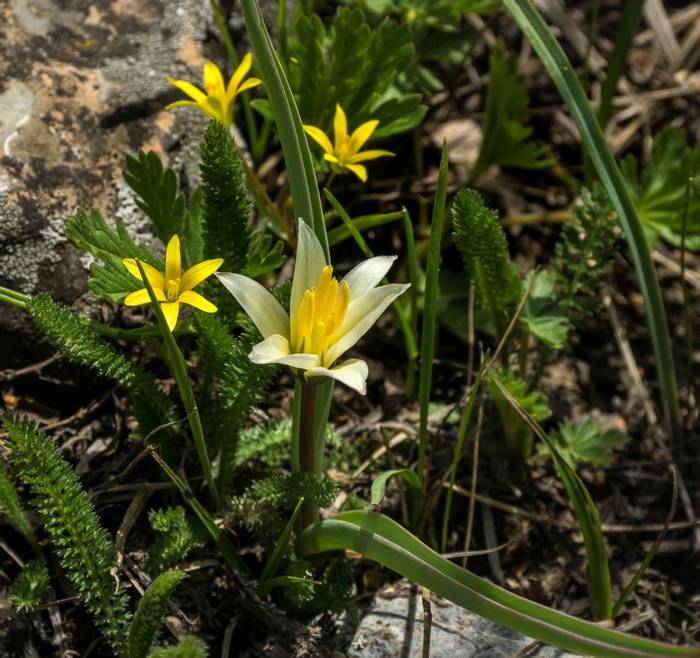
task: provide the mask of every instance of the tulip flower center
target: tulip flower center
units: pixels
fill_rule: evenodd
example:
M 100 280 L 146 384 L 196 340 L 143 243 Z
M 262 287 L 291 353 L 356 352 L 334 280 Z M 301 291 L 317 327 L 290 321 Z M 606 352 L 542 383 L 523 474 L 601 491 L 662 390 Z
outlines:
M 175 279 L 167 279 L 165 285 L 165 294 L 168 302 L 175 302 L 179 299 L 180 279 L 179 277 Z
M 339 284 L 338 280 L 333 276 L 333 269 L 330 265 L 323 268 L 317 286 L 307 289 L 297 310 L 292 319 L 291 346 L 294 352 L 300 353 L 315 354 L 320 357 L 323 365 L 328 366 L 324 361 L 326 350 L 335 342 L 336 334 L 344 319 L 350 300 L 350 291 L 346 282 Z

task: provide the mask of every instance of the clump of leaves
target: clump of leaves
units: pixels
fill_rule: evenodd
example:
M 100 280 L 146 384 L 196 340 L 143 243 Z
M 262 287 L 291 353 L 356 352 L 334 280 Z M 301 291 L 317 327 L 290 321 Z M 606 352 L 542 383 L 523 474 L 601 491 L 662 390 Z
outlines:
M 164 647 L 160 647 L 153 650 L 148 654 L 148 658 L 208 658 L 208 650 L 204 642 L 193 636 L 185 636 L 176 646 Z
M 284 587 L 284 599 L 288 606 L 306 614 L 316 614 L 328 611 L 346 611 L 355 612 L 355 605 L 353 597 L 354 587 L 354 576 L 351 562 L 345 557 L 330 560 L 319 576 L 314 575 L 314 566 L 306 560 L 290 560 L 284 575 L 305 580 L 295 580 Z
M 524 285 L 526 289 L 530 288 L 530 294 L 525 303 L 520 317 L 520 321 L 527 331 L 551 349 L 559 350 L 565 345 L 570 325 L 560 302 L 556 288 L 557 278 L 555 272 L 543 271 L 539 273 L 529 272 Z M 533 276 L 536 276 L 534 283 L 530 286 Z
M 659 236 L 677 246 L 681 241 L 681 232 L 683 227 L 684 207 L 688 190 L 688 179 L 700 172 L 700 142 L 691 148 L 687 143 L 685 134 L 679 129 L 668 125 L 656 135 L 650 158 L 643 172 L 639 173 L 639 161 L 630 153 L 621 162 L 621 167 L 641 220 L 644 225 L 650 244 L 655 244 Z M 686 247 L 693 249 L 700 249 L 700 196 L 690 193 L 688 200 L 686 235 Z
M 471 175 L 471 179 L 474 183 L 492 165 L 530 169 L 546 168 L 552 164 L 548 148 L 534 143 L 531 139 L 533 129 L 522 124 L 522 118 L 529 105 L 528 93 L 524 77 L 518 72 L 516 58 L 505 50 L 504 44 L 500 40 L 491 52 L 490 59 L 490 77 L 486 97 L 482 144 L 478 158 Z
M 602 466 L 609 466 L 612 462 L 612 458 L 614 449 L 621 446 L 629 440 L 628 435 L 616 430 L 604 430 L 597 419 L 590 418 L 581 424 L 567 422 L 559 426 L 558 431 L 551 437 L 560 455 L 569 465 L 573 470 L 580 463 Z M 550 456 L 550 451 L 547 446 L 541 444 L 538 448 L 538 453 L 544 456 Z
M 149 547 L 146 568 L 151 573 L 159 571 L 187 557 L 190 552 L 203 544 L 206 537 L 206 532 L 202 527 L 187 516 L 183 507 L 178 506 L 154 510 L 150 510 L 148 516 L 151 526 L 158 536 L 155 542 Z
M 289 76 L 303 121 L 326 130 L 330 127 L 336 104 L 340 103 L 353 125 L 374 119 L 381 121 L 373 137 L 379 138 L 410 130 L 422 120 L 426 110 L 421 104 L 421 95 L 399 83 L 400 73 L 412 67 L 414 52 L 408 25 L 400 25 L 386 18 L 373 30 L 360 9 L 339 8 L 328 28 L 317 15 L 301 16 L 295 24 L 296 37 L 290 44 Z
M 27 612 L 32 610 L 41 604 L 46 593 L 49 587 L 49 573 L 43 559 L 37 559 L 28 563 L 22 570 L 11 586 L 10 591 L 10 601 L 16 610 L 23 612 Z

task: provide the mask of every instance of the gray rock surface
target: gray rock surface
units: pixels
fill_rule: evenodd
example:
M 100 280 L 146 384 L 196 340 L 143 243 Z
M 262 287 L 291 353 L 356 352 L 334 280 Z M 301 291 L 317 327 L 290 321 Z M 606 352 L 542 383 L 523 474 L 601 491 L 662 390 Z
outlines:
M 167 82 L 167 76 L 200 82 L 202 64 L 210 57 L 224 65 L 226 56 L 216 40 L 206 37 L 215 31 L 208 2 L 195 0 L 6 0 L 0 3 L 0 108 L 0 284 L 30 294 L 44 289 L 61 301 L 72 303 L 86 291 L 86 262 L 64 235 L 64 221 L 80 207 L 100 209 L 107 219 L 121 218 L 136 232 L 143 231 L 145 222 L 121 176 L 125 155 L 143 148 L 156 150 L 180 175 L 186 185 L 196 184 L 198 143 L 207 119 L 195 110 L 164 111 L 164 105 L 182 95 Z M 21 330 L 29 325 L 22 313 L 0 304 L 0 342 L 18 350 L 0 350 L 0 367 L 7 364 L 11 353 L 21 352 Z
M 376 596 L 370 610 L 361 620 L 351 644 L 346 653 L 347 658 L 421 658 L 423 641 L 423 608 L 420 592 L 411 596 L 409 587 L 405 585 L 385 590 Z M 532 644 L 533 640 L 471 613 L 433 594 L 431 598 L 432 618 L 430 652 L 430 658 L 512 658 Z M 542 647 L 526 654 L 529 658 L 576 658 L 575 655 L 549 647 Z

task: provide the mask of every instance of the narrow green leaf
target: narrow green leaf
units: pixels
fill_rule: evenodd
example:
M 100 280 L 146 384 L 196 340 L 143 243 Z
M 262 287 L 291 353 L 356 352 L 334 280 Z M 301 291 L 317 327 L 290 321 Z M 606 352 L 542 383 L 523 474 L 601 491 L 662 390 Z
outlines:
M 263 596 L 263 589 L 267 587 L 266 583 L 275 576 L 279 568 L 281 562 L 288 547 L 292 532 L 303 506 L 304 498 L 301 496 L 288 522 L 278 540 L 273 551 L 264 567 L 259 580 L 258 593 Z

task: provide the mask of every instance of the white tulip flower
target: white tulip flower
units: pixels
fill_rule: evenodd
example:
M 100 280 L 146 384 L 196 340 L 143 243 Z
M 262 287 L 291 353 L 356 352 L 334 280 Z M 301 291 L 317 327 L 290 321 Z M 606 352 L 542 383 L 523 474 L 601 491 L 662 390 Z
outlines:
M 339 282 L 333 275 L 333 267 L 326 264 L 322 246 L 309 226 L 300 219 L 298 231 L 298 244 L 292 284 L 289 316 L 271 293 L 255 280 L 237 273 L 216 273 L 217 277 L 235 298 L 262 334 L 264 340 L 253 347 L 249 357 L 255 364 L 283 364 L 303 373 L 306 381 L 321 377 L 329 377 L 341 382 L 365 395 L 368 370 L 366 362 L 360 359 L 351 359 L 335 364 L 371 327 L 391 303 L 408 288 L 410 284 L 379 285 L 397 256 L 381 256 L 368 259 L 355 267 Z

